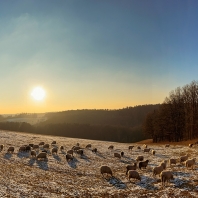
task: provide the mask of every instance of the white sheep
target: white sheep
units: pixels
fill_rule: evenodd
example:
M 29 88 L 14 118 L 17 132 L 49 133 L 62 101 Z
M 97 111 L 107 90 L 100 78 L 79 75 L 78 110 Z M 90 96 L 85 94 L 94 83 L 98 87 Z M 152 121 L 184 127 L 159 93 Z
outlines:
M 36 159 L 40 159 L 39 158 L 43 159 L 47 159 L 47 153 L 43 152 L 39 153 L 36 157 Z
M 113 176 L 111 168 L 108 166 L 104 165 L 100 167 L 100 171 L 102 175 L 102 177 L 104 173 L 109 174 L 112 176 Z
M 170 182 L 170 179 L 174 179 L 173 175 L 171 171 L 162 171 L 160 174 L 162 185 L 163 187 L 165 184 L 165 182 Z
M 147 148 L 147 145 L 145 144 L 142 146 L 145 148 Z
M 7 153 L 13 153 L 14 151 L 14 147 L 9 147 L 7 151 Z
M 194 169 L 196 158 L 192 158 L 194 159 L 190 159 L 185 161 L 185 165 L 187 168 L 192 167 L 192 169 Z
M 131 178 L 140 180 L 141 182 L 141 178 L 139 174 L 136 170 L 129 170 L 128 173 L 128 180 L 130 181 Z

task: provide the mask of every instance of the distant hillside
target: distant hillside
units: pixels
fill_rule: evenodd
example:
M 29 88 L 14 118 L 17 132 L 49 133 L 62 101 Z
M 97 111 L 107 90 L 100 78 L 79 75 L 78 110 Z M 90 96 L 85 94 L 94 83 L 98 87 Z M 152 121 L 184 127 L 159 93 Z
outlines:
M 60 112 L 50 113 L 46 114 L 47 120 L 41 124 L 48 124 L 67 123 L 71 124 L 75 123 L 80 124 L 101 125 L 121 126 L 128 127 L 134 127 L 142 125 L 143 122 L 147 114 L 152 111 L 159 108 L 160 104 L 157 104 L 153 105 L 141 105 L 133 107 L 129 107 L 117 110 L 72 110 Z

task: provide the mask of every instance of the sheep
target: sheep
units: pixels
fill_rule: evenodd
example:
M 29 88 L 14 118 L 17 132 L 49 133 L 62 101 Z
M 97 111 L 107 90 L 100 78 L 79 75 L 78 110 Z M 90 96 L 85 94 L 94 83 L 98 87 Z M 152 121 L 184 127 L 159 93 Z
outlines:
M 46 144 L 44 145 L 43 146 L 44 149 L 49 149 L 49 144 Z
M 30 154 L 32 156 L 30 157 L 35 156 L 36 158 L 36 151 L 32 150 Z
M 189 147 L 192 147 L 193 145 L 194 144 L 189 144 Z
M 7 153 L 13 153 L 14 151 L 14 147 L 9 147 L 7 151 Z
M 137 146 L 137 149 L 141 149 L 141 147 L 139 146 Z
M 89 145 L 86 145 L 86 148 L 91 148 L 91 144 L 87 144 Z
M 76 146 L 80 146 L 80 144 L 78 143 L 76 143 Z
M 162 171 L 160 174 L 162 185 L 163 187 L 165 184 L 165 182 L 170 182 L 170 179 L 174 179 L 173 175 L 171 171 Z
M 124 152 L 122 150 L 121 155 L 122 158 L 124 156 Z
M 136 170 L 137 166 L 137 163 L 134 163 L 134 165 L 127 165 L 126 167 L 127 171 L 126 169 L 126 176 L 128 172 L 130 170 Z
M 30 147 L 33 147 L 35 145 L 33 144 L 29 144 Z
M 69 150 L 68 149 L 67 154 L 69 154 L 73 155 L 73 150 Z
M 4 146 L 2 143 L 0 146 L 0 152 L 3 150 Z
M 160 166 L 164 166 L 163 167 L 165 171 L 166 167 L 167 161 L 165 160 L 162 162 L 161 162 Z
M 165 146 L 166 149 L 166 147 L 170 147 L 169 143 L 168 145 L 167 143 Z
M 73 156 L 70 154 L 66 154 L 66 159 L 68 163 L 69 160 L 73 160 Z
M 43 159 L 47 159 L 47 153 L 43 152 L 42 152 L 40 153 L 36 156 L 37 161 L 39 158 Z
M 177 159 L 169 159 L 169 164 L 171 167 L 171 164 L 176 164 L 177 163 Z
M 31 151 L 31 146 L 26 146 L 25 149 L 26 153 L 27 152 Z
M 147 145 L 145 144 L 142 146 L 145 148 L 147 148 Z
M 76 151 L 80 149 L 82 149 L 78 146 L 74 146 L 73 145 L 72 150 Z
M 151 151 L 154 156 L 156 152 L 155 150 L 154 150 Z
M 151 149 L 150 148 L 146 148 L 145 147 L 144 152 L 150 152 Z
M 128 180 L 130 181 L 131 178 L 137 179 L 141 181 L 141 178 L 139 174 L 136 170 L 129 170 L 128 173 Z
M 33 149 L 39 149 L 39 145 L 33 145 Z
M 111 145 L 107 148 L 110 149 L 114 149 L 114 147 L 115 146 Z
M 104 173 L 109 174 L 112 176 L 113 176 L 111 168 L 108 166 L 104 165 L 100 167 L 100 171 L 102 175 L 102 177 Z
M 139 165 L 139 169 L 144 168 L 142 167 L 146 168 L 148 164 L 149 160 L 145 160 L 147 161 L 140 162 Z
M 136 159 L 136 161 L 143 161 L 144 159 L 144 157 L 142 156 L 138 156 Z
M 128 149 L 131 150 L 132 150 L 134 146 L 129 146 Z
M 76 153 L 82 156 L 83 155 L 83 151 L 84 150 L 80 149 L 76 151 Z
M 59 148 L 61 151 L 64 150 L 64 146 L 60 146 L 60 148 Z
M 25 152 L 26 151 L 26 147 L 25 146 L 21 146 L 19 149 L 19 152 Z
M 95 149 L 92 149 L 92 152 L 96 153 L 97 152 L 97 148 L 93 148 Z
M 51 145 L 52 144 L 56 144 L 56 141 L 52 141 Z
M 180 159 L 180 163 L 181 163 L 187 160 L 189 155 L 188 154 L 184 156 L 181 156 Z
M 37 145 L 41 146 L 45 144 L 44 142 L 41 142 Z
M 153 170 L 153 176 L 160 175 L 160 174 L 164 169 L 164 168 L 161 164 L 160 166 L 154 167 Z
M 118 153 L 114 153 L 114 157 L 121 158 L 121 155 Z
M 54 149 L 53 147 L 51 153 L 53 153 L 51 154 L 56 153 L 57 155 L 58 149 L 54 147 Z
M 194 168 L 195 164 L 196 158 L 192 158 L 194 159 L 190 159 L 186 161 L 185 160 L 185 165 L 188 169 L 188 167 L 192 167 L 192 170 Z
M 47 153 L 47 150 L 43 150 L 40 152 Z

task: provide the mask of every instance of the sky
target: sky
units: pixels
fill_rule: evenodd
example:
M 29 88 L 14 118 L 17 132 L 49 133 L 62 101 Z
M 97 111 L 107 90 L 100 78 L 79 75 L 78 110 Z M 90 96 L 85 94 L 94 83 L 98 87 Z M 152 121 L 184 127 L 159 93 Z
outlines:
M 81 109 L 117 109 L 137 105 L 162 103 L 171 90 L 185 85 L 198 78 L 198 14 L 197 10 L 198 0 L 168 0 L 164 1 L 154 0 L 102 0 L 98 1 L 88 0 L 28 0 L 1 1 L 0 14 L 0 114 L 19 113 L 37 113 Z M 38 86 L 42 87 L 45 91 L 46 95 L 44 99 L 40 101 L 35 100 L 31 94 L 33 89 Z

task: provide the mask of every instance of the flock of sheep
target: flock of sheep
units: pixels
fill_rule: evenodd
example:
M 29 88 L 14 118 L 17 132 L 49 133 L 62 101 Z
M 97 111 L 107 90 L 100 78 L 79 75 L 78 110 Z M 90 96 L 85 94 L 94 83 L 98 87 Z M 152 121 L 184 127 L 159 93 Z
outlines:
M 162 186 L 164 186 L 166 182 L 170 182 L 171 179 L 174 179 L 172 171 L 166 170 L 167 165 L 169 162 L 170 168 L 172 164 L 180 163 L 184 163 L 187 169 L 188 168 L 192 168 L 192 170 L 195 166 L 196 160 L 195 158 L 191 159 L 187 159 L 189 158 L 189 154 L 182 156 L 178 159 L 171 158 L 168 160 L 163 160 L 158 166 L 153 168 L 153 176 L 159 175 L 161 178 Z M 141 181 L 141 178 L 137 170 L 138 166 L 140 168 L 138 169 L 146 168 L 148 164 L 149 160 L 142 161 L 144 160 L 144 156 L 140 155 L 136 158 L 136 162 L 132 165 L 127 165 L 126 168 L 126 174 L 129 181 L 130 181 L 131 178 L 136 179 Z M 113 175 L 111 168 L 108 166 L 101 166 L 100 170 L 102 175 L 105 174 L 110 174 L 112 177 Z M 147 145 L 143 145 L 144 148 L 143 149 L 144 152 L 151 152 L 153 156 L 154 154 L 155 156 L 156 151 L 149 148 L 147 148 Z M 120 152 L 122 153 L 114 153 L 114 157 L 122 158 L 120 157 L 124 155 L 124 152 Z M 131 150 L 135 147 L 133 146 L 129 146 L 128 149 Z M 113 149 L 114 147 L 112 145 L 108 148 L 110 149 Z M 170 147 L 170 145 L 166 144 L 168 145 L 165 145 L 166 148 Z M 192 147 L 193 145 L 194 144 L 189 144 L 189 147 Z M 141 149 L 138 145 L 137 149 Z M 197 144 L 198 144 L 198 142 L 194 143 Z
M 170 182 L 171 179 L 174 179 L 172 171 L 166 170 L 167 165 L 169 162 L 170 167 L 174 164 L 179 163 L 177 162 L 184 163 L 187 168 L 194 168 L 196 162 L 196 158 L 190 159 L 188 154 L 184 156 L 181 156 L 178 161 L 178 159 L 171 158 L 168 160 L 163 160 L 158 166 L 153 168 L 153 176 L 159 175 L 161 178 L 162 186 L 164 186 L 166 182 Z M 40 142 L 40 143 L 35 145 L 35 144 L 24 145 L 19 148 L 18 152 L 28 152 L 30 153 L 30 157 L 34 157 L 38 160 L 39 159 L 47 159 L 47 155 L 49 154 L 50 150 L 50 144 L 45 144 L 44 142 Z M 136 157 L 136 163 L 132 164 L 126 166 L 126 173 L 128 180 L 132 179 L 136 179 L 141 181 L 141 178 L 137 170 L 140 169 L 144 168 L 146 169 L 149 162 L 149 160 L 148 159 L 144 161 L 144 156 L 140 155 Z M 91 149 L 93 145 L 89 144 L 84 148 L 82 148 L 79 143 L 78 143 L 65 153 L 66 162 L 74 160 L 74 153 L 78 154 L 78 155 L 82 156 L 84 153 L 83 149 Z M 104 165 L 100 167 L 100 172 L 102 175 L 105 174 L 113 176 L 113 173 L 110 167 L 106 165 Z M 52 141 L 51 145 L 53 146 L 51 149 L 51 154 L 57 153 L 59 149 L 61 151 L 65 150 L 64 146 L 56 147 L 57 143 L 56 141 Z M 149 148 L 147 148 L 147 145 L 143 145 L 143 151 L 149 153 L 149 151 L 152 155 L 156 155 L 156 151 Z M 124 155 L 123 151 L 119 153 L 118 152 L 114 152 L 114 157 L 121 159 Z M 13 153 L 16 149 L 12 146 L 11 146 L 7 149 L 7 153 Z M 91 152 L 98 153 L 97 148 L 93 148 Z M 4 145 L 0 145 L 0 151 L 4 150 Z M 111 145 L 108 149 L 113 150 L 115 146 Z M 131 150 L 135 147 L 133 146 L 129 146 L 128 149 Z M 137 149 L 141 150 L 141 147 L 137 145 Z M 193 146 L 193 144 L 189 144 L 189 148 Z M 167 148 L 171 145 L 165 145 L 166 149 Z M 198 142 L 194 143 L 198 145 Z

